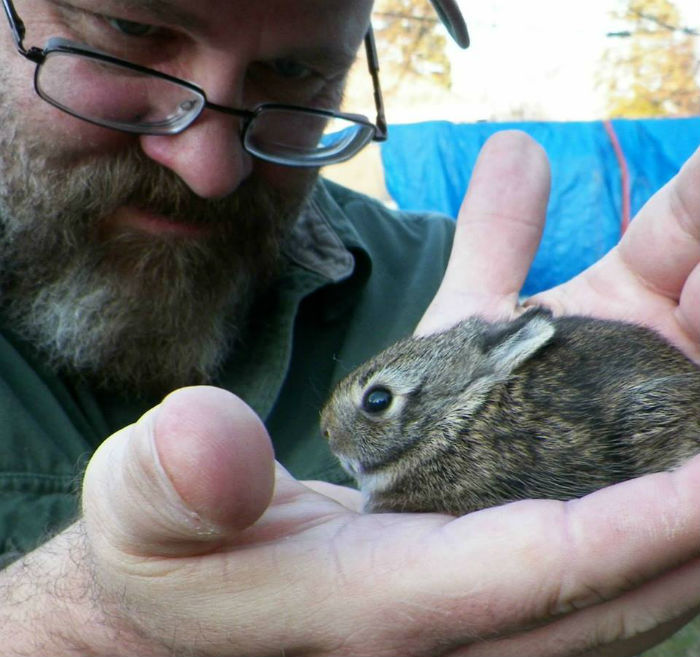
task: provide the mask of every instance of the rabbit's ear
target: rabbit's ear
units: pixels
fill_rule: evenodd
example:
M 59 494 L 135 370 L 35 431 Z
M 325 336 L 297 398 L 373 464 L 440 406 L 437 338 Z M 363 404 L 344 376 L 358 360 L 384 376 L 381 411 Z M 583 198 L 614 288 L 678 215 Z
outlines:
M 506 325 L 495 328 L 485 336 L 484 348 L 486 360 L 494 373 L 507 375 L 528 359 L 549 342 L 555 332 L 555 325 L 550 311 L 542 308 L 533 308 Z

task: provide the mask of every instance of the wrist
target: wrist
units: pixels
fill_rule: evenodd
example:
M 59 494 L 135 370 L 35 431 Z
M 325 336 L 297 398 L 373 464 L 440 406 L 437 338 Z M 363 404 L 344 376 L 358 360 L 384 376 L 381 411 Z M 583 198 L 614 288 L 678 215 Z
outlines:
M 170 653 L 164 646 L 155 646 L 135 628 L 117 600 L 105 600 L 96 578 L 82 524 L 78 522 L 40 547 L 0 572 L 0 625 L 3 629 L 3 655 L 32 655 L 47 654 L 69 657 L 73 655 L 166 655 Z

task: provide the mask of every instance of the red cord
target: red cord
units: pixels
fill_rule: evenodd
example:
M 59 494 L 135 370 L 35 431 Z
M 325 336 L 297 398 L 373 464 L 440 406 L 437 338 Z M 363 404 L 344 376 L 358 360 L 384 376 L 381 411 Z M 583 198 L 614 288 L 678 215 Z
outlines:
M 631 220 L 631 205 L 630 192 L 629 171 L 625 157 L 611 120 L 604 120 L 603 125 L 613 147 L 620 171 L 621 177 L 622 213 L 620 224 L 621 234 L 625 232 L 628 227 Z

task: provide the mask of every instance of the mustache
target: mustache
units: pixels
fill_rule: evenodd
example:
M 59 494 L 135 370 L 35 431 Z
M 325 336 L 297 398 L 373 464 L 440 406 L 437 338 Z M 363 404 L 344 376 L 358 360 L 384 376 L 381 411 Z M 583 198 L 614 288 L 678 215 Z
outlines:
M 210 223 L 228 220 L 239 211 L 244 201 L 252 196 L 255 183 L 250 178 L 242 182 L 238 189 L 226 198 L 206 199 L 198 196 L 172 171 L 148 158 L 138 147 L 118 154 L 92 157 L 69 168 L 49 166 L 48 170 L 54 171 L 54 183 L 60 188 L 64 206 L 69 209 L 73 222 L 77 213 L 86 217 L 99 217 L 109 215 L 121 206 L 130 205 L 162 214 L 175 221 L 182 220 L 191 223 Z

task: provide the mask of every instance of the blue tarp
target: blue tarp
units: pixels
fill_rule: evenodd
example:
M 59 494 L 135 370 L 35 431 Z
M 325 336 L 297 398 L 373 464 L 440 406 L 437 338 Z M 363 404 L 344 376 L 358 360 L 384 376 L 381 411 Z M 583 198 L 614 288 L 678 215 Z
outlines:
M 415 124 L 390 126 L 388 141 L 382 145 L 382 157 L 388 191 L 401 209 L 438 211 L 456 217 L 479 150 L 490 135 L 500 130 L 517 129 L 527 132 L 544 147 L 550 160 L 552 172 L 552 188 L 543 240 L 523 290 L 527 295 L 565 281 L 594 262 L 615 245 L 621 235 L 622 215 L 621 168 L 610 137 L 602 122 L 534 122 L 455 124 L 447 122 L 427 122 Z M 700 118 L 682 119 L 616 120 L 609 122 L 620 145 L 629 173 L 631 215 L 635 213 L 653 193 L 667 182 L 700 144 Z

